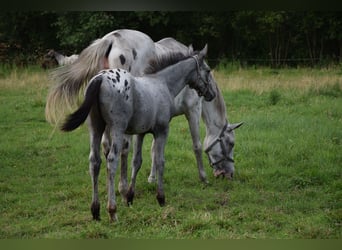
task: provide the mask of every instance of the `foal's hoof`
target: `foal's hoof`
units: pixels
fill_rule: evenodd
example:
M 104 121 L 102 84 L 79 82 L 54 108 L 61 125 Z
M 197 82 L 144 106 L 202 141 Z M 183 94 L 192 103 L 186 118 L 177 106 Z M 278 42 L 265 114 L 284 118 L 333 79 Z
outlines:
M 126 196 L 127 205 L 129 206 L 133 204 L 134 194 L 134 192 L 132 188 L 129 188 L 129 189 Z
M 95 202 L 93 204 L 92 202 L 91 208 L 91 212 L 93 216 L 93 220 L 99 221 L 100 219 L 100 204 Z
M 108 212 L 109 216 L 110 222 L 114 222 L 118 220 L 116 213 L 117 208 L 116 208 L 115 204 L 113 207 L 107 207 Z

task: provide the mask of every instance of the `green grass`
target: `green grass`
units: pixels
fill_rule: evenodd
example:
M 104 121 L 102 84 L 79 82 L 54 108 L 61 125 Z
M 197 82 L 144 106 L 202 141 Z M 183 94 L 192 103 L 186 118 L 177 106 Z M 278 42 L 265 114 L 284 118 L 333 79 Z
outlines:
M 180 116 L 172 121 L 170 135 L 166 149 L 165 187 L 167 206 L 160 208 L 155 198 L 155 186 L 147 183 L 150 165 L 150 150 L 151 135 L 146 138 L 143 155 L 144 162 L 138 177 L 136 196 L 133 207 L 126 207 L 118 196 L 118 223 L 109 223 L 105 209 L 106 201 L 105 183 L 106 173 L 104 164 L 100 174 L 101 222 L 91 221 L 90 209 L 91 184 L 88 169 L 89 140 L 86 126 L 71 133 L 60 133 L 44 121 L 44 108 L 48 85 L 47 73 L 35 68 L 23 70 L 2 67 L 0 77 L 0 203 L 1 219 L 0 238 L 87 238 L 212 239 L 281 238 L 289 239 L 318 238 L 341 238 L 342 201 L 342 145 L 342 104 L 341 75 L 338 69 L 318 72 L 308 69 L 298 69 L 298 71 L 280 70 L 278 74 L 270 74 L 268 70 L 232 70 L 227 81 L 222 77 L 219 82 L 226 102 L 230 122 L 245 121 L 244 125 L 236 131 L 236 146 L 235 150 L 236 172 L 234 182 L 214 178 L 205 156 L 206 169 L 210 184 L 205 186 L 199 180 L 186 119 Z M 318 81 L 320 77 L 326 79 L 326 84 L 318 86 L 277 88 L 273 79 L 302 83 L 307 75 L 312 75 Z M 231 79 L 243 79 L 244 74 L 248 79 L 250 88 L 245 87 L 229 89 Z M 205 130 L 202 123 L 201 132 L 203 136 Z M 251 80 L 254 74 L 255 82 Z

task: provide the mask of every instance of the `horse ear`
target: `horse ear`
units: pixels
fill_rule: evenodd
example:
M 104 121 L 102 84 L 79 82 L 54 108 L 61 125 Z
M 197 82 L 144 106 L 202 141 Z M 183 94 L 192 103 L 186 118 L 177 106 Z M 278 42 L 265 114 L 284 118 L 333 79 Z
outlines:
M 229 124 L 228 128 L 226 129 L 229 131 L 235 130 L 236 129 L 243 125 L 243 122 L 241 122 L 239 123 Z
M 204 48 L 200 51 L 199 56 L 200 59 L 204 59 L 202 58 L 206 57 L 208 49 L 208 45 L 206 44 Z
M 193 46 L 191 43 L 188 47 L 188 50 L 190 55 L 193 54 L 194 51 Z

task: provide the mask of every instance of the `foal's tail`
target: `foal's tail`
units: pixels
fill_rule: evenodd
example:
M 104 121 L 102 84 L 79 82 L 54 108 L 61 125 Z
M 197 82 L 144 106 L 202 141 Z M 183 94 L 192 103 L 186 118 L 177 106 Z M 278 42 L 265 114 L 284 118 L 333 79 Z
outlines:
M 62 125 L 60 129 L 63 131 L 68 132 L 73 130 L 80 126 L 82 124 L 83 124 L 87 117 L 93 105 L 98 102 L 99 92 L 101 86 L 102 80 L 102 75 L 99 75 L 95 77 L 90 81 L 85 94 L 85 98 L 83 102 L 79 108 L 73 113 L 68 116 L 66 120 Z
M 47 99 L 45 111 L 46 120 L 52 124 L 58 125 L 60 121 L 65 115 L 66 112 L 72 110 L 76 105 L 79 99 L 80 90 L 84 88 L 87 82 L 102 69 L 106 68 L 108 55 L 112 47 L 112 41 L 109 39 L 96 39 L 93 43 L 83 50 L 76 61 L 72 64 L 58 68 L 51 74 L 57 85 L 50 89 Z

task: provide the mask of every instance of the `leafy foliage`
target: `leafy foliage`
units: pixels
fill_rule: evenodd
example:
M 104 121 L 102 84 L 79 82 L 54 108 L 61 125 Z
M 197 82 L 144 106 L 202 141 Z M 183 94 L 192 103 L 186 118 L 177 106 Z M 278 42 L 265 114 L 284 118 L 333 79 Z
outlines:
M 68 54 L 81 52 L 91 41 L 102 36 L 111 31 L 122 28 L 137 29 L 150 35 L 154 41 L 171 36 L 187 44 L 192 44 L 196 47 L 202 47 L 205 43 L 209 44 L 211 58 L 220 59 L 224 58 L 249 64 L 257 64 L 266 63 L 274 67 L 285 65 L 295 65 L 303 62 L 312 66 L 326 62 L 340 62 L 342 54 L 342 13 L 337 11 L 322 12 L 318 11 L 250 11 L 202 12 L 153 12 L 149 11 L 135 12 L 105 12 L 57 12 L 46 11 L 42 12 L 0 12 L 0 36 L 1 40 L 0 57 L 9 62 L 32 62 L 44 53 L 48 49 L 54 48 Z

